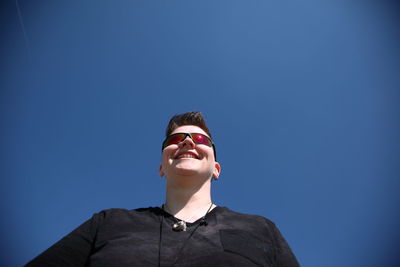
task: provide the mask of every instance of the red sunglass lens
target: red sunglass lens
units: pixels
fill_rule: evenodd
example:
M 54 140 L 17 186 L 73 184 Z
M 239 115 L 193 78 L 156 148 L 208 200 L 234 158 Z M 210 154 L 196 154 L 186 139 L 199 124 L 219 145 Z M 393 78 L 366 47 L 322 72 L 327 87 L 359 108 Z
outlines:
M 184 139 L 185 135 L 186 134 L 176 134 L 169 136 L 166 142 L 165 141 L 165 146 L 171 145 L 173 144 L 177 144 L 179 143 Z
M 193 141 L 198 144 L 203 144 L 209 146 L 211 146 L 212 145 L 210 141 L 205 135 L 199 134 L 192 134 Z

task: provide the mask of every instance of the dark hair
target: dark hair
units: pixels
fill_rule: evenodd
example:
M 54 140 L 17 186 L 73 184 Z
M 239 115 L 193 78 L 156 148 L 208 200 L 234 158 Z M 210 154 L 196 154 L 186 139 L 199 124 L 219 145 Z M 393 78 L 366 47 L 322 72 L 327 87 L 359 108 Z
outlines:
M 193 125 L 198 127 L 202 129 L 211 139 L 212 141 L 212 137 L 210 132 L 207 126 L 204 118 L 200 111 L 193 111 L 192 112 L 188 112 L 174 115 L 170 120 L 168 124 L 165 133 L 167 138 L 176 128 L 177 128 L 181 126 L 188 125 Z M 216 152 L 215 146 L 213 143 L 213 149 L 214 155 L 215 161 L 217 157 Z
M 193 112 L 188 112 L 174 115 L 170 120 L 166 129 L 166 137 L 167 137 L 177 128 L 181 126 L 188 125 L 192 125 L 197 126 L 206 132 L 208 136 L 212 139 L 212 137 L 209 130 L 207 126 L 204 118 L 201 112 L 195 111 L 191 111 Z

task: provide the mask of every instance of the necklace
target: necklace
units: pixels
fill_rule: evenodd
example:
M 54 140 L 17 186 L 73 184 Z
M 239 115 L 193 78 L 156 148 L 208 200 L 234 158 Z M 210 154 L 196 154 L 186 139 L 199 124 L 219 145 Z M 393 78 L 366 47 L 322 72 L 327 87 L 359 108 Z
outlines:
M 183 231 L 187 231 L 187 222 L 183 220 L 177 220 L 174 216 L 173 218 L 177 221 L 173 224 L 172 228 L 173 230 L 178 232 Z M 211 204 L 206 213 L 201 218 L 201 223 L 200 221 L 201 226 L 203 224 L 207 225 L 207 222 L 205 221 L 205 217 L 209 212 L 211 209 L 213 205 L 212 201 Z M 163 210 L 166 211 L 165 206 L 166 208 L 166 204 L 163 204 L 162 207 Z M 194 216 L 194 215 L 188 219 L 189 220 L 191 220 Z
M 183 244 L 177 253 L 175 257 L 175 259 L 171 267 L 175 265 L 188 241 L 196 231 L 199 226 L 202 225 L 207 226 L 208 224 L 205 219 L 206 216 L 210 211 L 213 205 L 213 203 L 211 203 L 210 207 L 201 219 L 200 223 L 198 224 L 185 240 Z M 159 245 L 158 258 L 158 266 L 160 267 L 161 265 L 161 255 L 162 237 L 162 233 L 163 227 L 162 227 L 164 219 L 164 215 L 161 216 L 160 227 Z M 187 229 L 186 221 L 180 220 L 178 222 L 173 225 L 173 227 L 172 227 L 174 231 L 186 231 Z M 166 212 L 164 203 L 162 206 L 162 210 Z M 176 229 L 174 229 L 178 227 L 175 227 L 176 224 L 180 227 L 182 227 L 183 228 Z

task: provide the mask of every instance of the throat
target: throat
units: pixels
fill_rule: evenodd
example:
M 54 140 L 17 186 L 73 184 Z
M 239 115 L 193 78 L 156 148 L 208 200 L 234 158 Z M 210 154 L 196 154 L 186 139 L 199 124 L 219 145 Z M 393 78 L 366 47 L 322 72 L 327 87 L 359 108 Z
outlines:
M 170 210 L 167 204 L 162 205 L 162 209 L 166 212 L 169 213 L 174 216 L 175 222 L 173 226 L 173 230 L 176 231 L 186 231 L 188 226 L 187 227 L 187 223 L 192 223 L 200 219 L 204 220 L 205 216 L 216 206 L 212 203 L 210 203 L 206 205 L 208 206 L 204 206 L 193 211 L 189 213 L 185 213 L 185 214 L 179 212 L 175 214 Z

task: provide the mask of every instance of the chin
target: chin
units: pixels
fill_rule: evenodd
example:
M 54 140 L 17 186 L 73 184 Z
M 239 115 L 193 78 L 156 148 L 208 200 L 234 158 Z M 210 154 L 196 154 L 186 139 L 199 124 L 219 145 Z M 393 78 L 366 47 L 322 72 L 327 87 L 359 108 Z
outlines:
M 196 170 L 190 169 L 178 169 L 180 170 L 176 170 L 176 174 L 182 176 L 194 176 L 198 175 L 198 172 Z

